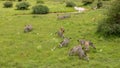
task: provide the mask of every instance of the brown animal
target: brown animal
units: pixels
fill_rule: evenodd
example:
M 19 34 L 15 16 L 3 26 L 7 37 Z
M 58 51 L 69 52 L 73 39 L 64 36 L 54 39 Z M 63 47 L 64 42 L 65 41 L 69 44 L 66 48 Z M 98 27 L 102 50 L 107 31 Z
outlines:
M 60 47 L 67 46 L 68 46 L 69 43 L 71 38 L 64 38 L 64 40 L 60 42 L 60 46 L 59 44 Z
M 32 29 L 32 25 L 25 25 L 24 32 L 24 33 L 32 31 L 33 27 Z
M 65 31 L 63 27 L 61 27 L 59 31 L 57 33 L 59 37 L 64 38 L 64 33 Z
M 90 50 L 90 46 L 95 49 L 96 49 L 96 48 L 91 41 L 81 40 L 77 40 L 82 46 L 83 44 L 83 49 L 84 47 L 85 51 L 89 51 Z
M 79 59 L 84 59 L 88 61 L 89 61 L 89 57 L 88 59 L 86 52 L 83 50 L 81 45 L 79 45 L 74 47 L 70 50 L 69 55 L 69 56 L 74 55 L 78 55 L 79 57 Z

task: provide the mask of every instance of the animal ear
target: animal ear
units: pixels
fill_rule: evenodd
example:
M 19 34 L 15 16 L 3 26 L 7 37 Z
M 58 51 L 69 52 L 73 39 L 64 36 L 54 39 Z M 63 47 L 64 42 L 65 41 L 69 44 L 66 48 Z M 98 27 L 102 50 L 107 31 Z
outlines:
M 93 45 L 93 42 L 89 41 L 89 44 Z
M 78 40 L 77 40 L 78 42 L 80 41 Z
M 63 26 L 59 27 L 63 29 L 64 27 Z
M 29 23 L 28 26 L 31 26 Z

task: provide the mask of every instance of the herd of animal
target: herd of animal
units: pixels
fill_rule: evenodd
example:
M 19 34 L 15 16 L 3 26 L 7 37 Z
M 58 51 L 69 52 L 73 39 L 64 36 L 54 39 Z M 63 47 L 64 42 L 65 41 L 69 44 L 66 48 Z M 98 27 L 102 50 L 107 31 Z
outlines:
M 95 49 L 96 49 L 96 48 L 92 42 L 90 41 L 86 41 L 88 40 L 80 39 L 82 40 L 77 40 L 79 44 L 78 45 L 73 47 L 74 48 L 71 48 L 69 52 L 69 56 L 75 55 L 79 56 L 80 59 L 84 59 L 88 61 L 89 61 L 89 59 L 87 55 L 87 52 L 91 51 L 90 50 L 90 46 Z M 64 36 L 65 30 L 62 26 L 55 34 L 57 34 L 60 38 L 64 39 L 59 43 L 59 47 L 65 47 L 69 45 L 70 41 L 71 38 L 68 38 Z M 71 16 L 71 14 L 65 14 L 61 15 L 57 14 L 57 20 L 62 20 L 68 18 L 72 17 Z M 32 25 L 25 25 L 24 31 L 25 33 L 29 32 L 33 30 Z M 79 12 L 81 12 L 85 11 L 85 9 L 80 7 L 75 7 L 73 8 Z
M 80 40 L 77 40 L 79 44 L 75 46 L 71 49 L 70 48 L 69 55 L 70 56 L 75 55 L 79 56 L 80 59 L 86 59 L 84 60 L 89 61 L 89 59 L 87 55 L 87 54 L 90 50 L 90 46 L 94 49 L 96 49 L 95 45 L 90 41 L 82 39 L 78 39 Z M 61 27 L 59 31 L 58 29 L 57 35 L 62 38 L 64 39 L 60 42 L 59 47 L 65 47 L 69 45 L 70 41 L 71 38 L 68 38 L 64 36 L 64 33 L 65 31 L 63 27 Z
M 77 45 L 70 49 L 69 54 L 69 56 L 75 55 L 79 56 L 80 59 L 86 59 L 84 60 L 89 61 L 89 56 L 88 58 L 87 54 L 90 50 L 90 46 L 95 49 L 96 49 L 96 48 L 92 42 L 87 40 L 82 39 L 78 39 L 80 40 L 76 40 L 78 41 L 78 45 Z M 56 33 L 59 37 L 63 39 L 59 44 L 59 47 L 65 47 L 69 45 L 70 41 L 71 38 L 68 38 L 64 36 L 65 30 L 62 26 Z M 29 32 L 33 30 L 32 25 L 25 25 L 24 29 L 24 33 L 25 33 Z

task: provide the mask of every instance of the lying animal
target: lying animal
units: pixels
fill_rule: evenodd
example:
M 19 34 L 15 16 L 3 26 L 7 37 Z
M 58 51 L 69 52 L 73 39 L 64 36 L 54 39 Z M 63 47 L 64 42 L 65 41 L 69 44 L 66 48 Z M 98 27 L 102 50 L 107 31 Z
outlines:
M 70 18 L 72 16 L 69 14 L 61 15 L 57 14 L 57 19 L 60 20 L 67 18 Z
M 96 49 L 96 48 L 91 41 L 80 40 L 76 40 L 82 45 L 84 46 L 82 47 L 86 50 L 84 51 L 89 51 L 90 50 L 90 46 L 95 49 Z
M 64 40 L 60 42 L 60 46 L 59 44 L 60 47 L 67 46 L 69 43 L 71 38 L 64 38 Z
M 32 25 L 25 25 L 24 32 L 24 33 L 32 31 L 33 27 L 32 29 Z
M 57 33 L 58 36 L 62 38 L 64 38 L 64 33 L 65 31 L 63 27 L 61 27 L 59 31 Z
M 81 45 L 79 45 L 74 47 L 70 50 L 69 55 L 69 56 L 74 55 L 78 55 L 80 59 L 84 59 L 88 61 L 89 61 L 89 57 L 88 59 L 87 55 L 84 50 L 83 50 Z

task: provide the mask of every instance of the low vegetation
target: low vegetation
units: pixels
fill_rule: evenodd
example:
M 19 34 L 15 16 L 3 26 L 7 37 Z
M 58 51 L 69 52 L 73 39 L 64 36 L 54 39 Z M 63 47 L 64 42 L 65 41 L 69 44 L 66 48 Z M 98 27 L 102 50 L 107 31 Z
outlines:
M 44 1 L 40 0 L 37 0 L 36 3 L 39 4 L 44 4 Z
M 73 7 L 77 5 L 75 3 L 71 1 L 67 1 L 66 3 L 66 7 Z
M 9 8 L 13 6 L 13 3 L 10 1 L 6 1 L 4 4 L 5 9 L 6 8 Z
M 93 0 L 82 0 L 83 4 L 86 5 L 91 4 L 95 1 Z
M 49 8 L 47 6 L 41 5 L 40 4 L 33 7 L 33 12 L 31 13 L 36 14 L 47 14 L 49 12 Z
M 29 2 L 26 2 L 25 1 L 17 3 L 16 8 L 17 6 L 17 10 L 27 10 L 28 9 L 30 5 Z

